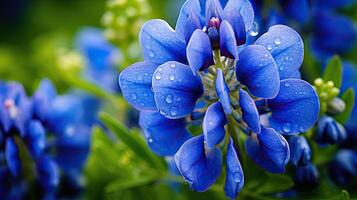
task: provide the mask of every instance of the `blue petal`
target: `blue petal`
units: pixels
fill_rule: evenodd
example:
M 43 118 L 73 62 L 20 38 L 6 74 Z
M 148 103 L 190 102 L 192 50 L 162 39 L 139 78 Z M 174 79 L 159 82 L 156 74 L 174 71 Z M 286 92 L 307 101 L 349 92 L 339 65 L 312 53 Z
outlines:
M 186 128 L 186 122 L 184 118 L 176 119 L 169 119 L 157 112 L 146 112 L 142 111 L 144 112 L 140 112 L 139 125 L 143 129 L 145 136 L 147 142 L 152 151 L 161 156 L 170 156 L 175 154 L 180 147 L 186 140 L 190 138 L 190 135 Z
M 119 84 L 122 91 L 124 97 L 128 102 L 130 104 L 135 108 L 139 110 L 149 110 L 153 111 L 157 110 L 154 98 L 154 95 L 151 89 L 152 87 L 152 77 L 154 72 L 157 67 L 156 63 L 148 62 L 140 62 L 134 64 L 122 71 L 119 77 Z
M 201 8 L 199 0 L 187 0 L 183 5 L 182 7 L 175 27 L 176 33 L 181 40 L 188 42 L 190 39 L 192 33 L 193 33 L 194 29 L 200 29 L 202 25 L 201 26 L 202 23 L 200 17 L 201 12 Z M 199 22 L 199 24 L 196 23 Z
M 318 7 L 326 8 L 330 8 L 334 10 L 336 10 L 336 8 L 339 8 L 349 6 L 354 4 L 357 2 L 354 0 L 316 0 L 316 3 L 320 6 Z
M 197 29 L 193 34 L 190 41 L 187 46 L 187 56 L 188 62 L 194 74 L 196 75 L 196 71 L 203 70 L 214 64 L 213 57 L 212 49 L 210 40 L 207 34 L 202 31 L 203 30 Z
M 196 101 L 202 96 L 203 92 L 203 87 L 202 82 L 199 76 L 194 76 L 189 66 L 176 62 L 172 61 L 159 66 L 154 73 L 152 80 L 152 85 L 156 104 L 161 114 L 162 114 L 168 118 L 174 119 L 181 118 L 187 115 L 193 111 L 195 107 Z
M 345 149 L 343 149 L 338 151 L 334 159 L 330 164 L 329 168 L 330 174 L 333 180 L 340 184 L 340 185 L 347 186 L 349 182 L 353 177 L 357 175 L 357 161 L 356 163 L 357 157 L 357 151 L 353 150 Z
M 48 191 L 52 191 L 58 186 L 59 182 L 59 172 L 57 171 L 57 167 L 55 161 L 54 163 L 53 159 L 45 155 L 44 155 L 38 159 L 36 163 L 39 180 L 42 186 Z
M 236 70 L 237 79 L 243 84 L 248 87 L 249 92 L 253 95 L 257 97 L 264 98 L 274 98 L 278 94 L 279 88 L 279 74 L 274 60 L 270 53 L 262 46 L 255 45 L 251 45 L 246 47 L 240 52 L 239 57 L 240 58 L 237 63 Z
M 295 166 L 301 166 L 305 165 L 310 161 L 311 157 L 311 150 L 309 145 L 305 137 L 301 136 L 293 136 L 289 137 L 288 141 L 290 149 L 290 162 Z
M 250 2 L 249 0 L 229 0 L 224 10 L 225 18 L 226 19 L 231 23 L 236 33 L 241 29 L 241 26 L 239 20 L 240 20 L 238 16 L 240 13 L 240 15 L 243 19 L 243 21 L 245 25 L 245 29 L 246 31 L 250 30 L 251 27 L 254 20 L 254 12 L 253 7 Z
M 34 116 L 42 121 L 45 121 L 52 102 L 55 98 L 57 94 L 55 87 L 51 81 L 47 79 L 43 79 L 45 80 L 42 80 L 37 90 L 33 96 L 32 99 L 32 107 Z
M 206 143 L 209 148 L 213 148 L 223 140 L 225 135 L 225 131 L 224 127 L 227 123 L 227 119 L 225 114 L 221 103 L 220 102 L 216 102 L 209 106 L 206 112 L 203 122 L 203 128 L 204 138 Z
M 317 95 L 312 86 L 308 83 L 302 80 L 296 79 L 288 79 L 281 81 L 279 93 L 275 99 L 268 100 L 268 105 L 272 112 L 271 118 L 269 120 L 270 126 L 279 132 L 283 134 L 290 135 L 305 132 L 314 125 L 318 118 L 319 108 L 319 100 Z
M 289 78 L 299 69 L 303 61 L 304 51 L 304 45 L 302 40 L 300 36 L 296 31 L 289 27 L 284 25 L 276 25 L 269 28 L 268 32 L 262 35 L 255 43 L 257 45 L 261 45 L 268 49 L 271 53 L 275 60 L 277 66 L 279 70 L 280 79 L 284 79 Z
M 345 53 L 349 51 L 355 46 L 357 38 L 357 30 L 355 25 L 353 21 L 349 18 L 328 12 L 319 12 L 315 15 L 314 20 L 314 29 L 312 39 L 312 45 L 317 51 L 321 51 L 320 54 L 324 54 L 328 55 L 339 54 Z M 349 41 L 347 42 L 340 42 L 342 41 Z
M 205 12 L 206 20 L 206 26 L 209 27 L 209 22 L 213 17 L 218 18 L 221 22 L 222 20 L 223 9 L 221 3 L 220 4 L 219 0 L 207 0 L 206 3 L 206 8 Z
M 347 139 L 347 134 L 345 128 L 333 118 L 328 116 L 324 116 L 319 119 L 319 120 L 317 124 L 317 127 L 315 139 L 316 142 L 323 145 L 326 144 L 337 144 Z
M 294 181 L 296 186 L 296 187 L 310 189 L 317 185 L 319 176 L 319 173 L 315 165 L 311 163 L 309 163 L 305 166 L 298 166 L 295 171 Z
M 228 21 L 224 20 L 221 24 L 219 31 L 220 31 L 220 47 L 221 55 L 232 59 L 238 59 L 238 55 L 237 44 L 234 31 L 232 27 L 229 23 Z
M 56 153 L 55 159 L 58 164 L 62 170 L 69 171 L 75 169 L 81 169 L 85 163 L 90 150 L 91 128 L 87 126 L 81 125 L 72 125 L 67 127 L 62 135 L 56 137 L 55 143 Z
M 216 87 L 216 92 L 223 107 L 224 111 L 226 114 L 230 114 L 232 113 L 231 104 L 230 100 L 229 89 L 225 81 L 224 76 L 222 70 L 218 68 L 217 70 Z
M 242 110 L 242 117 L 244 121 L 248 126 L 254 133 L 259 134 L 261 131 L 259 114 L 253 99 L 251 98 L 247 92 L 241 89 L 239 91 L 239 103 Z
M 19 153 L 19 149 L 15 141 L 12 137 L 10 137 L 6 139 L 5 150 L 5 156 L 7 165 L 9 170 L 13 176 L 18 177 L 21 173 L 22 167 Z
M 209 187 L 215 183 L 219 176 L 221 172 L 222 164 L 222 159 L 221 152 L 218 148 L 214 148 L 209 150 L 205 150 L 204 145 L 204 139 L 203 134 L 190 139 L 185 142 L 178 151 L 175 155 L 175 161 L 178 168 L 181 174 L 184 178 L 189 184 L 191 189 L 199 192 L 206 191 Z
M 290 152 L 288 144 L 284 137 L 275 131 L 274 129 L 262 127 L 261 133 L 257 135 L 253 134 L 247 139 L 245 145 L 247 153 L 253 160 L 263 168 L 272 173 L 285 173 L 285 167 L 289 160 L 290 156 Z
M 46 133 L 44 128 L 40 122 L 36 120 L 32 120 L 28 123 L 27 127 L 26 138 L 26 142 L 29 147 L 29 149 L 31 153 L 34 158 L 38 158 L 43 152 L 46 146 Z
M 231 137 L 227 148 L 226 167 L 226 182 L 224 188 L 226 196 L 230 198 L 235 199 L 242 188 L 244 184 L 244 176 L 242 168 L 236 152 L 234 148 L 234 145 L 232 140 Z
M 140 41 L 145 61 L 150 61 L 155 63 L 159 65 L 169 61 L 178 61 L 183 63 L 187 63 L 186 56 L 186 46 L 184 41 L 180 40 L 173 29 L 165 21 L 158 19 L 154 19 L 156 20 L 151 20 L 145 23 L 142 28 L 140 34 Z

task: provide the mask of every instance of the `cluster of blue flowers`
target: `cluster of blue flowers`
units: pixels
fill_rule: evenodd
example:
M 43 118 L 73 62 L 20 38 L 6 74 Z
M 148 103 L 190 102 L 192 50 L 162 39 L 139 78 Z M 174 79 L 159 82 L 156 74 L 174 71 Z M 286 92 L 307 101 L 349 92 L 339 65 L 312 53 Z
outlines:
M 347 17 L 340 14 L 338 10 L 355 4 L 357 1 L 353 0 L 283 0 L 275 1 L 271 4 L 267 4 L 264 0 L 252 0 L 257 17 L 257 22 L 263 26 L 269 27 L 269 26 L 277 24 L 294 24 L 299 31 L 304 32 L 311 36 L 309 42 L 315 56 L 322 61 L 335 54 L 343 54 L 349 52 L 355 46 L 357 39 L 357 28 L 353 21 Z M 267 15 L 263 14 L 265 13 L 270 13 Z M 340 42 L 342 41 L 350 41 L 348 42 Z
M 218 0 L 207 0 L 204 9 L 198 0 L 187 0 L 182 8 L 174 30 L 163 20 L 150 20 L 143 25 L 140 35 L 140 39 L 144 60 L 129 67 L 120 74 L 119 82 L 123 95 L 132 106 L 140 111 L 140 124 L 149 145 L 156 154 L 163 156 L 174 156 L 177 168 L 193 190 L 204 191 L 214 184 L 220 175 L 223 164 L 222 149 L 226 148 L 226 177 L 225 192 L 228 197 L 235 198 L 244 185 L 244 176 L 238 153 L 241 148 L 238 143 L 239 135 L 227 127 L 240 128 L 239 134 L 245 134 L 249 137 L 245 142 L 245 151 L 256 163 L 266 170 L 273 173 L 283 173 L 290 158 L 289 145 L 285 137 L 305 132 L 313 126 L 317 120 L 320 106 L 318 96 L 310 84 L 300 79 L 299 69 L 303 60 L 303 42 L 299 34 L 289 27 L 284 25 L 273 26 L 253 43 L 247 41 L 247 33 L 252 29 L 254 17 L 253 5 L 247 0 L 229 0 L 224 8 Z M 187 129 L 188 124 L 202 123 L 203 134 L 192 137 Z M 293 162 L 299 162 L 294 157 Z
M 89 152 L 90 144 L 90 133 L 91 127 L 95 120 L 93 116 L 87 113 L 88 108 L 93 100 L 90 96 L 78 93 L 71 93 L 63 95 L 58 95 L 53 85 L 49 80 L 45 79 L 31 98 L 27 96 L 22 86 L 15 82 L 0 82 L 0 157 L 1 161 L 0 168 L 0 195 L 1 199 L 22 199 L 26 198 L 30 195 L 32 183 L 42 192 L 37 193 L 37 198 L 52 199 L 59 195 L 63 197 L 68 197 L 72 195 L 77 195 L 82 185 L 81 181 L 82 167 Z

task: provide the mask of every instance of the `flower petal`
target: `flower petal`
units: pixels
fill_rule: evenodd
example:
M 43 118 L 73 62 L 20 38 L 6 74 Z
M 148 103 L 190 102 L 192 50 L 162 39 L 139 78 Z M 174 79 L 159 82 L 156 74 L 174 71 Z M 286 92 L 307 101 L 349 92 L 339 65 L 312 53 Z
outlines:
M 224 127 L 227 123 L 227 119 L 225 114 L 221 103 L 219 102 L 215 102 L 209 106 L 204 117 L 203 122 L 203 128 L 204 138 L 206 143 L 209 148 L 213 148 L 223 140 L 225 135 L 225 131 Z
M 242 89 L 240 89 L 239 92 L 239 102 L 242 112 L 242 117 L 244 121 L 248 126 L 254 133 L 259 134 L 261 131 L 259 113 L 255 104 L 254 100 L 250 97 L 248 93 Z
M 155 71 L 152 80 L 152 85 L 156 104 L 161 114 L 162 114 L 168 118 L 175 119 L 181 118 L 192 112 L 194 110 L 196 102 L 203 94 L 203 87 L 202 82 L 199 76 L 194 76 L 189 66 L 176 62 L 172 61 L 159 66 Z
M 283 134 L 290 135 L 304 132 L 311 128 L 318 119 L 319 107 L 319 101 L 318 97 L 316 93 L 310 84 L 302 80 L 296 79 L 288 79 L 281 81 L 279 94 L 273 99 L 268 100 L 268 105 L 272 112 L 271 118 L 269 120 L 270 126 L 279 132 Z
M 205 12 L 206 20 L 206 26 L 209 27 L 209 22 L 213 17 L 217 18 L 221 21 L 222 21 L 223 9 L 221 4 L 219 0 L 207 0 L 206 3 L 206 8 Z
M 8 168 L 10 172 L 14 177 L 18 177 L 21 173 L 22 167 L 19 153 L 19 149 L 15 141 L 12 137 L 10 137 L 6 139 L 5 148 L 5 153 L 6 163 Z
M 284 0 L 280 0 L 280 2 L 283 6 L 283 8 L 286 14 L 298 22 L 302 24 L 306 22 L 309 17 L 309 13 L 313 13 L 309 10 L 310 6 L 308 0 L 287 0 L 289 1 Z M 318 4 L 317 4 L 317 5 L 321 6 Z
M 226 196 L 230 198 L 235 199 L 242 188 L 244 184 L 244 176 L 242 168 L 236 152 L 234 148 L 234 145 L 232 140 L 231 137 L 227 148 L 226 165 L 226 180 L 224 188 Z
M 238 14 L 243 18 L 243 21 L 245 25 L 245 31 L 250 30 L 254 20 L 254 10 L 252 5 L 249 0 L 229 0 L 227 4 L 224 9 L 225 19 L 227 19 L 232 25 L 235 32 L 239 31 L 241 28 L 240 22 L 237 20 L 239 19 Z
M 164 63 L 168 61 L 178 61 L 183 63 L 187 63 L 186 56 L 186 47 L 185 42 L 179 39 L 174 30 L 170 27 L 168 23 L 164 21 L 159 19 L 154 19 L 156 20 L 151 20 L 145 23 L 142 28 L 140 34 L 140 41 L 145 61 L 150 61 L 155 63 L 159 65 Z
M 224 20 L 221 24 L 219 31 L 220 31 L 220 47 L 221 55 L 232 59 L 238 59 L 238 55 L 237 44 L 235 35 L 234 31 L 232 27 L 229 23 L 228 21 Z
M 299 166 L 295 169 L 295 173 L 294 180 L 296 187 L 301 188 L 309 189 L 313 188 L 317 185 L 319 177 L 319 173 L 315 165 L 309 162 L 307 165 L 303 166 Z
M 46 116 L 52 102 L 55 98 L 57 94 L 55 87 L 51 81 L 47 79 L 43 79 L 45 80 L 42 80 L 37 90 L 33 96 L 32 99 L 32 104 L 33 114 L 34 114 L 36 118 L 41 119 L 39 120 L 44 121 L 46 120 Z
M 246 141 L 245 145 L 247 153 L 253 160 L 263 168 L 272 173 L 285 173 L 285 167 L 289 160 L 290 156 L 290 152 L 288 144 L 284 137 L 271 128 L 262 127 L 261 133 L 256 135 L 257 134 L 252 134 Z
M 119 77 L 119 84 L 123 95 L 130 105 L 139 110 L 149 110 L 153 111 L 157 110 L 154 98 L 154 94 L 151 89 L 152 87 L 152 77 L 154 72 L 157 67 L 156 63 L 148 62 L 140 62 L 134 64 L 122 71 Z
M 217 69 L 217 73 L 216 84 L 216 92 L 223 107 L 224 111 L 226 114 L 230 114 L 232 113 L 231 104 L 230 100 L 229 89 L 225 81 L 225 79 L 223 73 L 221 69 Z
M 210 40 L 207 34 L 202 31 L 202 30 L 198 29 L 193 33 L 191 38 L 187 46 L 187 56 L 188 62 L 194 74 L 196 75 L 196 71 L 203 70 L 214 64 L 213 57 L 212 49 Z
M 181 146 L 186 140 L 190 138 L 190 135 L 186 128 L 186 123 L 184 118 L 176 119 L 169 119 L 165 117 L 158 112 L 151 112 L 143 111 L 140 112 L 139 125 L 143 129 L 145 136 L 147 142 L 152 151 L 161 156 L 169 156 L 174 155 Z
M 205 150 L 204 145 L 204 139 L 203 134 L 190 139 L 185 142 L 178 151 L 175 155 L 175 161 L 178 168 L 181 174 L 184 178 L 189 184 L 191 189 L 199 192 L 206 191 L 209 187 L 215 183 L 219 176 L 221 172 L 222 164 L 222 158 L 221 151 L 217 148 Z
M 200 29 L 202 25 L 201 18 L 200 13 L 201 15 L 201 8 L 199 0 L 187 0 L 183 5 L 180 11 L 180 13 L 175 27 L 176 33 L 181 40 L 184 41 L 188 42 L 190 39 L 191 35 L 193 31 L 192 30 L 197 28 Z M 199 23 L 200 26 L 198 28 L 197 19 L 199 20 L 200 24 Z
M 300 67 L 303 61 L 304 51 L 304 45 L 302 39 L 298 33 L 290 27 L 283 25 L 276 25 L 269 28 L 268 32 L 262 35 L 254 44 L 263 46 L 269 50 L 274 58 L 277 66 L 279 70 L 280 78 L 282 80 L 291 77 Z
M 290 149 L 290 162 L 295 166 L 303 166 L 307 164 L 310 161 L 311 157 L 311 150 L 309 145 L 305 137 L 301 136 L 292 136 L 288 138 L 288 141 Z
M 274 60 L 270 53 L 263 47 L 258 45 L 251 45 L 246 47 L 240 52 L 239 57 L 240 58 L 237 63 L 236 70 L 237 79 L 243 84 L 248 87 L 249 92 L 253 95 L 257 97 L 264 98 L 274 98 L 278 94 L 279 88 L 279 74 Z
M 41 185 L 48 191 L 52 191 L 58 186 L 60 177 L 59 178 L 59 173 L 56 164 L 53 159 L 45 155 L 43 155 L 38 159 L 36 163 L 37 171 Z
M 26 142 L 29 147 L 29 149 L 31 153 L 34 158 L 38 158 L 42 153 L 44 150 L 46 146 L 46 134 L 45 130 L 43 126 L 39 121 L 35 120 L 31 120 L 28 124 L 27 127 L 26 138 Z

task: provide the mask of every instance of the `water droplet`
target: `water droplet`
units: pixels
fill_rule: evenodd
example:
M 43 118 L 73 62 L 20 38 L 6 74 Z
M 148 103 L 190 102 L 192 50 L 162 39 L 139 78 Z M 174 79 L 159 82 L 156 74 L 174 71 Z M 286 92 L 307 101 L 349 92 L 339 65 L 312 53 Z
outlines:
M 162 70 L 161 66 L 160 68 L 158 68 L 159 71 L 163 71 Z
M 177 102 L 180 102 L 182 100 L 181 97 L 177 97 Z
M 155 75 L 155 79 L 158 80 L 160 80 L 162 77 L 161 73 L 159 72 L 158 71 Z
M 149 51 L 151 48 L 151 46 L 147 45 L 146 47 Z
M 234 176 L 234 180 L 237 184 L 238 183 L 241 181 L 241 177 L 240 173 L 235 173 Z
M 135 100 L 137 99 L 137 96 L 134 92 L 132 95 L 132 99 Z
M 137 77 L 138 80 L 142 80 L 143 79 L 143 75 L 142 74 L 138 74 Z
M 271 44 L 269 44 L 268 43 L 267 48 L 269 51 L 273 49 L 271 48 L 273 48 Z
M 280 67 L 279 69 L 280 71 L 284 70 L 284 67 Z
M 283 127 L 283 131 L 286 133 L 290 133 L 291 131 L 291 124 L 287 122 L 288 123 L 284 123 Z
M 274 41 L 274 42 L 276 45 L 280 45 L 281 43 L 281 39 L 280 38 L 276 38 Z
M 174 64 L 169 65 L 173 68 L 175 68 L 177 66 Z
M 172 107 L 170 111 L 171 116 L 176 116 L 177 114 L 177 108 L 176 107 Z
M 151 143 L 153 143 L 153 139 L 152 138 L 148 138 L 148 142 Z
M 177 80 L 180 82 L 182 82 L 182 79 L 180 78 Z
M 267 54 L 263 55 L 267 58 L 269 55 Z
M 171 103 L 173 102 L 173 96 L 169 94 L 167 95 L 166 95 L 165 99 L 166 103 L 170 104 Z
M 144 73 L 144 76 L 148 76 L 148 73 Z
M 304 127 L 300 126 L 299 129 L 300 132 L 304 132 L 305 131 Z
M 154 58 L 155 56 L 154 52 L 150 52 L 149 55 L 150 58 Z
M 284 87 L 289 87 L 291 85 L 288 83 L 283 84 L 286 86 Z
M 253 23 L 250 30 L 248 32 L 249 35 L 254 37 L 258 35 L 259 31 L 259 26 L 257 22 L 253 22 Z
M 170 76 L 169 74 L 169 78 L 171 81 L 175 80 L 175 75 L 171 74 Z
M 286 56 L 285 59 L 287 62 L 289 60 L 289 56 Z
M 213 125 L 213 122 L 211 121 L 210 120 L 209 125 Z

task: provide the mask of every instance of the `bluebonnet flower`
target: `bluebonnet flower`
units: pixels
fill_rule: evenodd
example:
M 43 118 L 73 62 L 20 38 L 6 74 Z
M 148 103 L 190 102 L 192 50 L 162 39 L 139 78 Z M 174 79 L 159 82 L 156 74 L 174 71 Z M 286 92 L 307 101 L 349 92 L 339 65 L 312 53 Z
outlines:
M 333 0 L 329 1 L 317 0 L 319 1 L 301 0 L 279 0 L 278 3 L 281 9 L 277 10 L 271 7 L 268 17 L 260 15 L 257 21 L 268 27 L 275 24 L 291 24 L 303 31 L 311 35 L 311 40 L 309 40 L 314 54 L 319 60 L 324 61 L 331 56 L 335 54 L 342 54 L 350 51 L 356 43 L 357 39 L 357 30 L 353 21 L 347 17 L 344 16 L 337 13 L 337 9 L 349 6 L 357 2 L 354 0 L 347 0 L 337 1 Z M 256 12 L 260 14 L 263 13 L 262 2 L 260 1 L 254 1 L 254 7 Z M 339 41 L 351 41 L 347 43 L 342 43 Z
M 116 64 L 117 65 L 120 58 L 120 54 L 118 49 L 107 41 L 106 40 L 101 30 L 94 28 L 83 28 L 78 34 L 76 38 L 76 44 L 79 50 L 84 57 L 86 62 L 86 67 L 84 71 L 84 76 L 90 81 L 100 86 L 110 92 L 118 92 L 119 88 L 117 82 L 117 77 L 113 75 L 118 71 Z
M 319 105 L 318 97 L 311 85 L 299 79 L 299 69 L 303 59 L 303 43 L 301 37 L 291 28 L 281 25 L 273 26 L 252 45 L 245 45 L 247 32 L 251 28 L 254 18 L 253 8 L 248 0 L 229 0 L 224 9 L 218 0 L 207 0 L 204 10 L 198 0 L 187 0 L 182 8 L 174 31 L 164 20 L 150 20 L 143 25 L 140 35 L 140 40 L 145 61 L 133 64 L 120 74 L 119 83 L 125 98 L 133 107 L 141 111 L 140 123 L 150 147 L 159 155 L 174 155 L 178 169 L 191 188 L 197 191 L 206 191 L 220 176 L 223 163 L 221 150 L 218 145 L 229 139 L 227 147 L 225 192 L 228 197 L 235 198 L 244 185 L 244 177 L 237 151 L 237 143 L 226 132 L 225 126 L 229 123 L 238 127 L 248 135 L 245 147 L 248 154 L 255 162 L 268 171 L 275 173 L 283 173 L 290 156 L 289 146 L 283 135 L 294 135 L 307 131 L 317 120 Z M 203 134 L 191 138 L 186 129 L 190 119 L 194 119 L 198 116 L 203 116 Z M 197 106 L 201 100 L 206 100 L 205 107 Z M 262 122 L 261 116 L 269 119 Z
M 347 134 L 345 128 L 333 118 L 328 116 L 324 116 L 319 119 L 319 120 L 317 124 L 317 129 L 316 134 L 315 141 L 320 144 L 336 144 L 340 143 L 346 139 L 347 139 Z
M 290 149 L 290 162 L 295 166 L 304 166 L 308 164 L 310 162 L 311 158 L 311 149 L 305 137 L 301 136 L 292 136 L 288 138 L 288 141 Z
M 1 155 L 0 160 L 1 181 L 1 188 L 10 188 L 0 192 L 1 199 L 19 199 L 24 198 L 29 194 L 30 182 L 25 178 L 28 174 L 23 169 L 29 164 L 34 163 L 34 171 L 29 172 L 36 175 L 34 178 L 43 191 L 38 197 L 51 199 L 56 197 L 60 181 L 61 174 L 73 174 L 76 170 L 79 174 L 89 151 L 90 128 L 93 124 L 82 121 L 86 115 L 85 110 L 81 102 L 76 99 L 73 101 L 65 101 L 66 104 L 54 103 L 63 97 L 57 95 L 54 87 L 50 81 L 44 79 L 41 83 L 38 89 L 31 99 L 26 94 L 21 85 L 17 83 L 0 83 L 0 104 L 1 108 L 0 123 L 1 147 L 0 152 Z M 31 162 L 23 162 L 24 157 L 20 156 L 20 152 L 29 152 Z M 70 121 L 66 121 L 68 117 L 79 116 L 75 113 L 82 113 L 78 120 Z M 54 137 L 47 136 L 49 132 L 54 133 Z M 79 107 L 71 107 L 76 104 Z M 68 157 L 69 151 L 72 156 Z
M 357 176 L 357 152 L 354 150 L 342 149 L 337 153 L 334 159 L 330 164 L 329 169 L 330 175 L 333 180 L 342 185 L 347 185 L 351 179 L 353 177 Z

